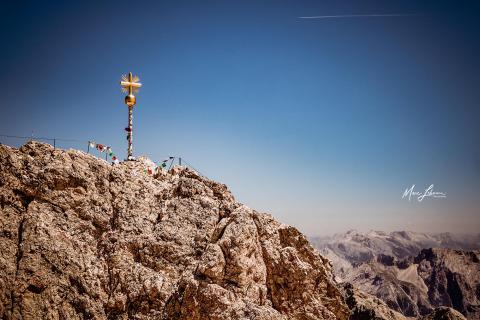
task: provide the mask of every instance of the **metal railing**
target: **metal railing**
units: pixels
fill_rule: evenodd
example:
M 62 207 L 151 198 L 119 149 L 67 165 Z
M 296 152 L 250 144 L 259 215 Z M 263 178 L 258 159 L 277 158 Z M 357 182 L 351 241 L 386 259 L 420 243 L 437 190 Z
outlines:
M 93 140 L 88 141 L 84 140 L 50 137 L 40 137 L 32 135 L 30 136 L 23 136 L 0 134 L 0 143 L 13 146 L 18 147 L 30 141 L 46 142 L 51 144 L 55 149 L 59 148 L 64 149 L 70 148 L 80 150 L 92 155 L 97 156 L 93 153 L 89 153 L 94 149 L 90 146 Z M 157 166 L 170 170 L 175 163 L 181 166 L 189 167 L 201 175 L 207 177 L 194 167 L 182 157 L 178 156 L 163 156 L 163 161 L 153 161 Z M 108 152 L 97 151 L 102 155 L 97 158 L 103 158 L 103 153 L 105 153 L 105 160 L 108 161 Z M 17 142 L 15 143 L 8 143 L 10 142 Z

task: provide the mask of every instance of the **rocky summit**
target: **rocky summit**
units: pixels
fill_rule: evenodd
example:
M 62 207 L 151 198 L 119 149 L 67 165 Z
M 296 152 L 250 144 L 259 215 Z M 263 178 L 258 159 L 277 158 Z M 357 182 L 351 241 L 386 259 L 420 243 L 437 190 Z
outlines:
M 294 228 L 277 222 L 270 215 L 257 212 L 237 202 L 225 185 L 206 179 L 189 168 L 179 167 L 153 175 L 144 173 L 153 163 L 143 158 L 114 165 L 80 151 L 55 149 L 49 145 L 36 142 L 30 142 L 18 149 L 0 145 L 0 318 L 5 319 L 348 319 L 350 312 L 341 291 L 334 281 L 330 262 L 315 251 L 303 235 Z

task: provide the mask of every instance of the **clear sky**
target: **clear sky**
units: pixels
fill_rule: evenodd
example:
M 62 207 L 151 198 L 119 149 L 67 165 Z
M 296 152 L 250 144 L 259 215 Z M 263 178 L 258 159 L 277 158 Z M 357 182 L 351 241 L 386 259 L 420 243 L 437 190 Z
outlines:
M 134 113 L 134 154 L 146 154 L 158 162 L 165 155 L 180 155 L 207 176 L 227 184 L 238 200 L 257 210 L 269 212 L 282 222 L 294 225 L 309 235 L 323 235 L 354 228 L 358 229 L 472 232 L 480 230 L 480 61 L 480 3 L 473 1 L 242 1 L 23 1 L 6 0 L 0 10 L 0 32 L 1 134 L 49 136 L 97 141 L 109 145 L 123 158 L 126 153 L 125 127 L 127 120 L 127 109 L 118 83 L 122 74 L 131 71 L 139 75 L 144 85 L 139 92 Z M 447 199 L 425 199 L 422 203 L 401 199 L 404 190 L 413 184 L 422 189 L 433 183 L 436 191 L 447 193 Z M 352 14 L 405 14 L 409 16 L 299 19 L 300 16 L 345 15 Z M 64 147 L 86 148 L 86 144 L 64 143 Z M 22 141 L 0 138 L 3 143 L 18 145 Z

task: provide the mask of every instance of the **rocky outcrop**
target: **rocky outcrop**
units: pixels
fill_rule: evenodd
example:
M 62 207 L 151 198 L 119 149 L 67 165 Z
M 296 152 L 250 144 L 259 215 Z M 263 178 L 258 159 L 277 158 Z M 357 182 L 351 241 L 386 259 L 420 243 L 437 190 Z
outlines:
M 435 248 L 446 248 L 470 251 L 480 249 L 480 234 L 468 235 L 463 235 L 448 233 L 435 233 L 429 234 L 417 232 L 403 231 L 386 232 L 378 231 L 372 231 L 365 233 L 354 230 L 348 232 L 327 237 L 315 237 L 310 239 L 313 244 L 321 253 L 332 261 L 337 278 L 342 279 L 344 274 L 348 274 L 354 266 L 376 260 L 383 259 L 382 263 L 388 263 L 389 258 L 391 263 L 393 259 L 400 260 L 418 255 L 422 249 Z
M 428 315 L 420 319 L 423 320 L 466 320 L 466 319 L 462 314 L 455 310 L 451 308 L 447 307 L 441 307 L 437 308 Z
M 428 299 L 427 290 L 423 290 L 425 286 L 418 286 L 412 283 L 415 279 L 398 279 L 400 270 L 394 267 L 388 267 L 375 262 L 360 264 L 350 272 L 345 280 L 352 283 L 357 288 L 365 292 L 375 296 L 385 302 L 392 309 L 400 312 L 406 316 L 413 317 L 428 313 L 433 309 Z
M 480 319 L 480 251 L 465 251 L 445 249 L 425 249 L 415 259 L 414 264 L 419 266 L 417 268 L 417 273 L 424 282 L 428 288 L 428 294 L 429 300 L 433 306 L 445 306 L 453 308 L 472 319 Z
M 341 287 L 347 304 L 351 311 L 350 320 L 406 320 L 407 318 L 400 313 L 391 309 L 381 300 L 369 294 L 362 292 L 355 288 L 349 283 L 344 283 Z
M 400 261 L 382 259 L 358 265 L 346 276 L 346 280 L 354 284 L 354 286 L 383 300 L 391 308 L 401 312 L 407 316 L 417 316 L 429 314 L 435 307 L 444 306 L 453 308 L 465 315 L 469 319 L 480 319 L 480 251 L 464 251 L 448 249 L 424 249 L 418 256 Z
M 236 202 L 226 186 L 207 179 L 189 169 L 180 167 L 153 176 L 143 173 L 151 164 L 148 160 L 130 161 L 114 165 L 76 150 L 58 150 L 46 144 L 31 142 L 18 149 L 0 145 L 0 318 L 5 319 L 347 319 L 349 311 L 333 279 L 331 265 L 313 249 L 303 235 L 294 228 L 278 223 L 270 215 L 259 213 Z
M 447 306 L 455 309 L 472 319 L 480 319 L 480 282 L 478 276 L 480 274 L 479 253 L 476 249 L 480 248 L 480 235 L 458 235 L 447 233 L 428 234 L 402 231 L 389 233 L 377 231 L 363 233 L 352 230 L 346 233 L 322 238 L 311 238 L 314 244 L 324 256 L 332 261 L 337 281 L 350 283 L 362 291 L 378 297 L 391 308 L 400 312 L 406 316 L 415 317 L 427 315 L 438 306 Z

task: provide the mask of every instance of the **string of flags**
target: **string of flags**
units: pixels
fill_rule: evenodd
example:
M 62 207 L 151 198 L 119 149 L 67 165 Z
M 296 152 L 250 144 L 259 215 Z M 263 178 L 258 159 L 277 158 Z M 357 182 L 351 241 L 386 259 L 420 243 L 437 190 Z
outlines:
M 108 155 L 109 156 L 110 156 L 112 161 L 114 164 L 118 164 L 119 162 L 118 158 L 114 153 L 111 147 L 103 144 L 97 143 L 94 141 L 88 141 L 89 150 L 90 149 L 95 149 L 99 151 L 101 153 L 105 153 L 106 155 L 106 160 Z M 166 168 L 169 161 L 173 161 L 170 165 L 170 167 L 173 163 L 173 162 L 176 157 L 171 156 L 159 162 L 154 162 L 155 166 L 144 170 L 144 173 L 150 175 L 156 174 Z
M 182 167 L 182 161 L 184 161 L 186 166 L 191 168 L 200 174 L 204 175 L 201 173 L 183 159 L 185 158 L 179 157 L 170 156 L 165 159 L 159 162 L 154 162 L 154 166 L 144 170 L 144 173 L 150 175 L 156 174 L 164 169 L 168 166 L 168 162 L 171 161 L 168 170 L 173 166 L 175 159 L 178 159 L 178 164 Z M 94 141 L 88 141 L 87 147 L 88 145 L 87 153 L 89 153 L 91 149 L 96 149 L 101 153 L 105 153 L 105 161 L 110 156 L 113 163 L 118 165 L 119 161 L 118 158 L 113 151 L 111 147 L 103 144 L 97 143 Z M 38 138 L 36 139 L 68 141 L 80 142 L 84 143 L 86 140 L 78 140 L 58 138 Z M 0 135 L 0 136 L 4 137 L 11 138 L 32 139 L 32 137 L 25 137 L 6 135 Z
M 172 164 L 175 157 L 171 156 L 166 159 L 158 163 L 158 166 L 156 162 L 155 165 L 155 167 L 146 169 L 145 168 L 144 173 L 149 175 L 156 174 L 160 171 L 167 167 L 167 163 L 168 161 L 172 161 Z
M 100 152 L 102 153 L 106 153 L 106 155 L 110 156 L 112 160 L 115 164 L 118 164 L 119 162 L 118 158 L 113 152 L 112 148 L 103 144 L 96 143 L 95 141 L 89 141 L 88 144 L 89 144 L 89 148 L 96 149 Z

